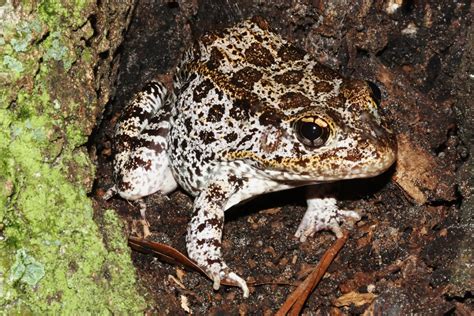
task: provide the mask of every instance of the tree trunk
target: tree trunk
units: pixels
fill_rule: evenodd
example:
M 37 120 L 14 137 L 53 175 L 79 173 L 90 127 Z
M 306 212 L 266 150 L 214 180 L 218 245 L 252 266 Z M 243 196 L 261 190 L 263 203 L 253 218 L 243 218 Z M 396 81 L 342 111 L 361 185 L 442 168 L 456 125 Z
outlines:
M 117 76 L 113 67 L 117 49 L 129 22 L 133 6 L 125 1 L 113 1 L 98 7 L 95 1 L 0 1 L 0 196 L 0 281 L 0 310 L 23 313 L 62 312 L 69 314 L 73 312 L 140 312 L 147 306 L 137 292 L 134 270 L 130 260 L 130 252 L 122 232 L 122 225 L 113 211 L 105 212 L 99 226 L 94 220 L 92 203 L 88 196 L 95 178 L 95 167 L 90 158 L 86 145 L 96 123 L 113 92 L 112 84 Z

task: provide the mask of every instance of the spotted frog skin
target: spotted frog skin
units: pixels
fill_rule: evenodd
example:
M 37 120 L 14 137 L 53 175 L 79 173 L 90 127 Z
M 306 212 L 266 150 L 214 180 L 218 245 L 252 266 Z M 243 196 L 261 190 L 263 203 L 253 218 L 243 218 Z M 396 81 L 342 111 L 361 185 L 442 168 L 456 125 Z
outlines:
M 321 188 L 323 183 L 346 179 L 373 177 L 387 170 L 396 160 L 396 144 L 392 133 L 387 127 L 378 110 L 378 101 L 371 86 L 364 81 L 347 79 L 318 63 L 302 50 L 297 48 L 269 30 L 267 22 L 261 18 L 254 18 L 220 32 L 205 35 L 186 53 L 176 72 L 173 92 L 169 92 L 159 81 L 150 82 L 128 105 L 116 127 L 114 171 L 116 184 L 109 192 L 116 192 L 128 200 L 137 200 L 156 192 L 167 194 L 179 185 L 195 198 L 192 217 L 186 238 L 188 255 L 212 277 L 215 289 L 219 288 L 221 279 L 240 286 L 246 298 L 249 292 L 246 282 L 231 270 L 222 259 L 221 242 L 224 223 L 224 212 L 233 206 L 261 194 L 308 185 L 307 203 L 308 208 L 295 234 L 302 242 L 319 230 L 332 230 L 338 238 L 343 235 L 339 224 L 346 218 L 361 219 L 356 212 L 339 210 L 335 199 Z

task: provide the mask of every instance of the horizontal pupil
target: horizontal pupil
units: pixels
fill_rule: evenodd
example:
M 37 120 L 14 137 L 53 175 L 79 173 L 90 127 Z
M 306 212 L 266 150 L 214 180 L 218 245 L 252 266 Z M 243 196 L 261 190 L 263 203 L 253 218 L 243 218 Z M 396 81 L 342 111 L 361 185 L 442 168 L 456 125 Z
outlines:
M 302 136 L 303 136 L 309 140 L 313 141 L 318 138 L 321 137 L 322 133 L 322 128 L 318 125 L 314 123 L 303 123 L 300 131 Z

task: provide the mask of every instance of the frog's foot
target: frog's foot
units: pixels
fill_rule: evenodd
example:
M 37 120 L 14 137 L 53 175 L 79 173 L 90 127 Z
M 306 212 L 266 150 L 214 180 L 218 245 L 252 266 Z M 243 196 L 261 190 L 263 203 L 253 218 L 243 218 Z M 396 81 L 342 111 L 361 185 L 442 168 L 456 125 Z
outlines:
M 113 197 L 116 193 L 117 195 L 117 190 L 116 185 L 114 185 L 108 189 L 102 197 L 102 199 L 106 201 Z
M 212 238 L 212 237 L 204 239 L 195 239 L 196 234 L 191 231 L 188 231 L 187 242 L 188 254 L 191 259 L 195 261 L 198 266 L 201 267 L 212 280 L 214 290 L 218 290 L 220 287 L 221 281 L 226 281 L 226 283 L 240 287 L 243 291 L 243 295 L 246 299 L 249 295 L 249 290 L 245 281 L 235 273 L 230 270 L 230 269 L 221 257 L 220 239 Z
M 218 262 L 212 264 L 210 267 L 208 265 L 205 269 L 208 275 L 212 278 L 213 282 L 213 289 L 217 291 L 220 287 L 221 281 L 225 281 L 226 283 L 231 284 L 237 286 L 241 288 L 243 292 L 243 297 L 245 298 L 249 297 L 249 289 L 245 280 L 244 280 L 239 276 L 235 273 L 230 270 L 225 263 L 219 260 Z
M 234 285 L 242 289 L 244 298 L 249 297 L 249 290 L 246 281 L 230 270 L 230 269 L 221 257 L 220 239 L 211 238 L 209 239 L 195 239 L 192 237 L 197 235 L 196 234 L 188 232 L 187 242 L 188 254 L 191 259 L 195 261 L 198 266 L 201 267 L 212 280 L 214 290 L 218 290 L 220 287 L 221 281 L 225 281 L 227 284 Z
M 356 211 L 339 210 L 336 204 L 336 199 L 332 198 L 313 198 L 308 200 L 308 208 L 295 234 L 295 235 L 302 242 L 306 241 L 307 237 L 312 237 L 317 232 L 321 230 L 330 230 L 335 234 L 337 238 L 341 238 L 343 235 L 340 224 L 349 219 L 355 221 L 360 220 L 360 216 Z
M 249 297 L 249 290 L 245 281 L 235 273 L 230 270 L 222 258 L 221 252 L 222 238 L 222 232 L 224 224 L 224 209 L 223 205 L 235 191 L 227 179 L 221 181 L 217 181 L 209 184 L 207 188 L 198 195 L 194 203 L 194 213 L 188 227 L 188 233 L 186 237 L 186 246 L 189 257 L 208 274 L 213 281 L 213 287 L 216 291 L 220 287 L 221 281 L 240 287 L 243 291 L 243 297 Z
M 146 205 L 145 201 L 141 198 L 137 200 L 136 201 L 137 205 L 138 203 L 141 218 L 146 221 Z

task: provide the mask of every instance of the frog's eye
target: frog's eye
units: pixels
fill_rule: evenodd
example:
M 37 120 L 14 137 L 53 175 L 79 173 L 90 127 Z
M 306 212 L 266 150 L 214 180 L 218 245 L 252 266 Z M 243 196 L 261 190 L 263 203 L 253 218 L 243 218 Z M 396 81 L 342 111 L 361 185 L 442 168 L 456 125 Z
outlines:
M 381 90 L 379 88 L 374 82 L 368 81 L 367 82 L 367 83 L 371 91 L 371 96 L 377 106 L 379 106 L 381 102 L 382 96 Z
M 326 142 L 329 137 L 330 132 L 329 127 L 327 122 L 318 117 L 304 117 L 298 120 L 294 124 L 294 129 L 297 137 L 299 141 L 308 146 L 315 147 L 320 147 Z

